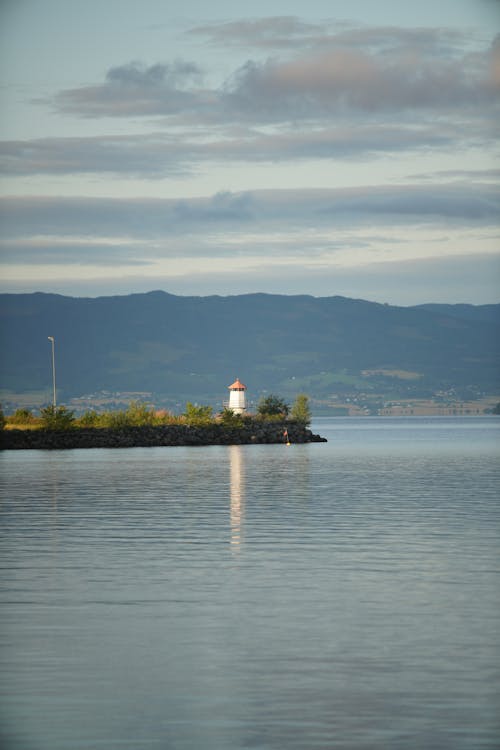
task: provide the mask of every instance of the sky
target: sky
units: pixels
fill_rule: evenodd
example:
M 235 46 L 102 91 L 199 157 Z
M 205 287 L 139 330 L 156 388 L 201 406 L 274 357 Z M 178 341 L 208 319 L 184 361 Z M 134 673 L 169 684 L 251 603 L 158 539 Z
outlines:
M 430 302 L 483 304 L 500 302 L 500 161 L 499 157 L 500 87 L 500 0 L 378 0 L 254 1 L 246 5 L 229 1 L 171 0 L 0 0 L 0 292 L 41 291 L 88 297 L 160 290 L 183 295 L 228 295 L 255 292 L 354 297 L 404 306 Z

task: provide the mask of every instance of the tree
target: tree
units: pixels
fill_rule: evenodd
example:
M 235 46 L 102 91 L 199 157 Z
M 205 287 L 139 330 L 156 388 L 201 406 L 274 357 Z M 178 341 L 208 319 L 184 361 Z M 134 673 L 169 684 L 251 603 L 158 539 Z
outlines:
M 53 404 L 40 409 L 42 426 L 43 429 L 52 430 L 62 430 L 71 429 L 74 425 L 75 420 L 73 411 L 69 410 L 64 406 L 56 407 Z
M 6 420 L 2 407 L 0 405 L 0 430 L 2 430 L 5 428 Z
M 311 420 L 311 412 L 309 404 L 309 397 L 305 394 L 298 394 L 295 400 L 290 413 L 291 418 L 299 423 L 303 424 L 305 426 L 309 425 Z
M 273 418 L 281 418 L 285 419 L 288 415 L 289 411 L 289 405 L 281 397 L 271 394 L 269 396 L 261 398 L 258 405 L 257 410 L 258 415 L 264 419 Z

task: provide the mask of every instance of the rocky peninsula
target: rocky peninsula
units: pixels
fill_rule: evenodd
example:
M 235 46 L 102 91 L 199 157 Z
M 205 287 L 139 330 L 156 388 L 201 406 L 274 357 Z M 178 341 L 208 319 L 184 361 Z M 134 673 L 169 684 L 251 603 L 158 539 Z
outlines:
M 266 422 L 234 427 L 215 423 L 197 426 L 179 424 L 167 425 L 129 427 L 120 429 L 106 428 L 77 428 L 62 430 L 52 430 L 42 429 L 26 430 L 16 429 L 2 430 L 0 434 L 0 450 L 54 450 L 92 448 L 117 448 L 179 446 L 239 445 L 250 444 L 278 444 L 287 442 L 285 430 L 291 443 L 327 442 L 325 438 L 315 434 L 305 426 L 292 421 Z

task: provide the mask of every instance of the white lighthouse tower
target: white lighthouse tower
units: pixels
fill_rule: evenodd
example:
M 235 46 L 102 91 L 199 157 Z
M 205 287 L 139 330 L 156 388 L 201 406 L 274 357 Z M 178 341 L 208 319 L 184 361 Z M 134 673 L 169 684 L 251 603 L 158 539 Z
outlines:
M 236 414 L 242 414 L 246 412 L 246 395 L 245 397 L 246 386 L 237 378 L 235 382 L 232 385 L 228 386 L 229 390 L 229 399 L 228 408 Z

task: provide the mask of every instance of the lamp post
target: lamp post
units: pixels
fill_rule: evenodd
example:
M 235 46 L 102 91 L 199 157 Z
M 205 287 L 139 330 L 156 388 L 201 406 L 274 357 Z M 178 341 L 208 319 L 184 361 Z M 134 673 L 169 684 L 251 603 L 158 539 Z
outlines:
M 52 349 L 52 368 L 53 390 L 53 407 L 55 411 L 56 405 L 56 385 L 55 362 L 55 340 L 53 336 L 48 336 L 48 340 L 51 341 Z

